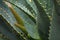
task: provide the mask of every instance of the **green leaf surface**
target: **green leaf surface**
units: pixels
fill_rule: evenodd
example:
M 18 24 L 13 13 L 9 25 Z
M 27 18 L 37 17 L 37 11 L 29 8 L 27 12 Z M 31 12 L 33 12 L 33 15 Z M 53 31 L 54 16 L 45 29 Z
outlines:
M 35 23 L 32 21 L 33 19 L 30 19 L 29 15 L 26 14 L 26 11 L 24 12 L 24 11 L 21 11 L 21 9 L 18 10 L 18 9 L 16 9 L 20 16 L 22 16 L 23 19 L 25 24 L 25 23 L 26 29 L 31 37 L 35 39 L 40 39 L 39 36 Z M 17 32 L 19 32 L 20 33 L 21 31 L 19 30 L 20 29 L 14 26 L 15 21 L 16 22 L 15 18 L 14 17 L 11 13 L 11 11 L 9 9 L 6 5 L 1 4 L 2 6 L 0 9 L 2 8 L 3 10 L 0 10 L 0 13 L 14 29 L 17 30 Z M 27 22 L 25 23 L 25 21 Z M 28 13 L 28 11 L 27 12 Z M 8 12 L 6 13 L 6 12 Z M 25 13 L 23 14 L 23 13 Z M 31 21 L 29 22 L 29 21 Z M 27 23 L 29 23 L 27 24 Z M 31 29 L 33 29 L 31 30 Z M 19 6 L 19 5 L 18 6 Z M 19 10 L 20 10 L 20 11 Z M 19 11 L 19 12 L 18 11 Z M 5 14 L 4 14 L 5 13 Z M 21 13 L 21 14 L 20 14 Z M 32 35 L 33 34 L 33 35 Z M 37 34 L 37 35 L 36 35 Z
M 50 16 L 52 16 L 52 11 L 53 11 L 52 7 L 53 9 L 53 4 L 52 0 L 38 0 L 39 4 L 44 8 L 44 10 L 50 19 Z
M 26 2 L 30 5 L 33 10 L 35 15 L 37 14 L 37 8 L 33 0 L 26 0 Z
M 58 16 L 55 12 L 53 15 L 52 23 L 51 24 L 49 36 L 49 40 L 60 40 L 59 36 L 60 38 L 59 34 L 60 36 L 60 30 L 59 32 L 60 28 L 59 30 L 60 26 L 60 18 L 59 20 L 60 16 Z
M 29 15 L 35 19 L 35 18 L 32 14 L 27 8 L 24 4 L 25 3 L 26 5 L 25 0 L 24 1 L 22 0 L 9 0 L 7 1 L 18 7 L 25 12 L 27 12 L 25 13 Z
M 24 34 L 19 28 L 14 25 L 16 22 L 16 20 L 12 14 L 10 10 L 4 2 L 3 1 L 0 5 L 0 15 L 8 22 L 6 23 L 10 23 L 8 24 L 12 26 L 11 27 L 18 33 L 22 35 L 19 36 L 23 35 L 21 34 L 22 32 Z
M 59 6 L 56 0 L 53 0 L 54 8 L 53 9 L 54 11 L 53 12 L 51 24 L 49 36 L 49 40 L 60 40 L 60 30 L 59 32 L 60 28 L 60 10 L 59 12 L 60 8 L 60 4 Z
M 17 38 L 16 34 L 12 33 L 10 29 L 11 29 L 11 27 L 1 15 L 0 16 L 0 32 L 6 36 L 9 38 L 7 39 L 14 40 L 18 40 L 18 36 Z
M 5 3 L 3 1 L 0 5 L 0 15 L 2 15 L 11 26 L 15 29 L 18 33 L 22 31 L 17 27 L 13 25 L 17 22 L 16 20 L 12 14 L 12 13 Z
M 40 35 L 41 36 L 43 40 L 48 40 L 48 32 L 50 24 L 50 21 L 44 9 L 39 3 L 37 0 L 34 0 L 35 3 L 38 9 L 37 19 L 37 23 Z
M 24 22 L 25 27 L 28 33 L 31 37 L 35 39 L 39 39 L 39 35 L 37 29 L 36 23 L 33 22 L 32 19 L 30 19 L 28 15 L 24 14 L 26 13 L 24 12 L 18 8 L 14 6 L 13 6 L 16 11 L 20 16 L 23 20 Z

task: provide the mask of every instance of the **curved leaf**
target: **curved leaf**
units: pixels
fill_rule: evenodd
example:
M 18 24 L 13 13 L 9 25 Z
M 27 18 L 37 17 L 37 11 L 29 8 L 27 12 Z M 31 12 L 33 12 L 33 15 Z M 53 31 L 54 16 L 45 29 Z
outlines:
M 3 1 L 0 5 L 0 15 L 2 15 L 2 16 L 7 22 L 8 23 L 9 23 L 14 30 L 18 33 L 22 35 L 19 36 L 23 35 L 21 33 L 25 34 L 19 29 L 19 28 L 14 25 L 17 21 L 16 20 L 12 14 L 10 10 L 7 6 L 7 4 L 6 6 L 4 2 Z
M 26 12 L 26 14 L 30 15 L 34 20 L 35 18 L 27 8 L 25 5 L 21 4 L 23 1 L 20 2 L 20 0 L 16 1 L 17 0 L 10 0 L 9 2 L 9 0 L 7 1 L 18 7 L 25 12 Z
M 37 0 L 34 0 L 34 1 L 36 5 L 38 10 L 37 19 L 37 23 L 40 35 L 41 36 L 43 40 L 48 40 L 48 33 L 50 32 L 48 32 L 50 24 L 50 21 L 44 9 L 39 3 Z
M 29 15 L 24 14 L 26 13 L 16 7 L 14 6 L 13 6 L 16 11 L 22 18 L 24 22 L 25 27 L 30 36 L 35 39 L 39 39 L 39 34 L 38 33 L 36 24 L 27 16 Z M 33 35 L 32 36 L 32 34 L 33 34 Z
M 0 16 L 0 32 L 6 36 L 11 40 L 18 40 L 17 36 L 15 35 L 17 34 L 12 33 L 10 29 L 11 29 L 11 26 L 5 21 L 6 20 L 2 18 L 4 17 Z

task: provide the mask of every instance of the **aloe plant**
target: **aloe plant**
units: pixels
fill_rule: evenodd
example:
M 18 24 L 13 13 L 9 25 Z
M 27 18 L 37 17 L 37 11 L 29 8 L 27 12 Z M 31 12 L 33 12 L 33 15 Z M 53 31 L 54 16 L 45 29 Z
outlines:
M 60 16 L 60 11 L 59 13 L 60 7 L 60 1 L 58 0 L 0 0 L 0 40 L 60 40 L 60 30 L 59 32 L 60 24 L 59 26 L 60 22 L 60 18 L 59 20 Z

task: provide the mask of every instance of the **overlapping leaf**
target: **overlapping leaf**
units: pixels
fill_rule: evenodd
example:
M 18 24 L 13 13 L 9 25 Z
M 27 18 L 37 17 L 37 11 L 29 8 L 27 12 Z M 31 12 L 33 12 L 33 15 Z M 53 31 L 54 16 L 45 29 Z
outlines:
M 37 27 L 36 24 L 34 23 L 34 21 L 32 21 L 33 19 L 30 18 L 29 15 L 32 17 L 32 16 L 30 15 L 31 14 L 31 12 L 29 12 L 28 8 L 27 10 L 25 6 L 22 6 L 23 4 L 20 3 L 20 1 L 17 1 L 17 2 L 15 1 L 15 2 L 12 1 L 8 1 L 11 2 L 14 5 L 19 7 L 15 7 L 16 12 L 18 13 L 22 18 L 24 20 L 24 23 L 25 23 L 25 27 L 27 31 L 32 38 L 34 38 L 34 39 L 41 39 L 39 38 L 38 30 L 37 30 Z M 28 13 L 28 15 L 26 13 Z M 23 10 L 25 10 L 23 11 Z M 15 2 L 16 2 L 16 3 Z M 19 5 L 18 4 L 19 4 Z M 14 7 L 14 6 L 13 6 Z M 19 9 L 20 8 L 20 9 Z M 23 9 L 24 8 L 24 9 Z M 30 14 L 29 13 L 30 13 Z
M 16 23 L 16 20 L 9 9 L 3 1 L 0 3 L 0 14 L 3 18 L 4 19 L 5 19 L 10 26 L 11 27 L 16 31 L 19 33 L 23 32 L 17 27 L 13 25 Z M 3 25 L 3 27 L 4 27 L 4 26 Z M 8 27 L 8 26 L 7 25 L 7 27 Z M 3 31 L 2 30 L 2 32 L 3 32 Z
M 54 7 L 53 10 L 52 20 L 50 30 L 49 36 L 49 40 L 60 40 L 60 35 L 59 37 L 60 34 L 60 30 L 59 32 L 60 28 L 60 13 L 59 8 L 60 10 L 60 5 L 58 5 L 57 0 L 53 0 Z
M 38 25 L 37 23 L 40 34 L 43 39 L 44 40 L 48 40 L 48 32 L 50 24 L 50 21 L 47 15 L 45 10 L 44 9 L 38 2 L 39 1 L 34 0 L 34 2 L 35 2 L 38 9 L 37 20 Z
M 15 0 L 9 0 L 7 1 L 15 5 L 21 9 L 25 12 L 27 13 L 25 14 L 27 14 L 34 18 L 34 17 L 24 4 L 24 2 L 27 6 L 27 3 L 25 3 L 25 0 L 24 1 L 22 0 L 17 0 L 19 1 Z
M 39 38 L 39 37 L 38 33 L 36 29 L 37 29 L 36 24 L 30 19 L 28 15 L 27 15 L 21 10 L 14 6 L 14 8 L 20 16 L 21 16 L 24 21 L 24 22 L 26 29 L 30 35 L 31 36 L 34 38 L 37 38 L 35 39 Z M 18 10 L 19 11 L 17 11 L 17 10 Z M 33 34 L 33 35 L 32 36 L 32 34 Z
M 18 39 L 15 34 L 11 33 L 10 28 L 12 26 L 9 25 L 8 27 L 8 23 L 4 21 L 5 20 L 1 17 L 3 16 L 0 16 L 0 32 L 6 36 L 11 40 L 18 40 Z

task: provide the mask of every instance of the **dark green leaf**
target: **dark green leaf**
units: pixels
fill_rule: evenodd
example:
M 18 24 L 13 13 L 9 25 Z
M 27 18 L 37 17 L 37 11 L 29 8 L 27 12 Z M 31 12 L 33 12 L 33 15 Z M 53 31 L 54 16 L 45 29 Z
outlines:
M 60 6 L 58 4 L 56 0 L 53 1 L 54 6 L 53 10 L 55 10 L 53 12 L 51 24 L 49 36 L 49 40 L 60 40 L 60 30 L 59 32 L 60 28 L 60 13 L 59 9 L 60 11 Z
M 39 4 L 37 0 L 34 0 L 34 2 L 35 2 L 38 9 L 37 13 L 38 11 L 37 18 L 37 23 L 40 35 L 41 36 L 43 40 L 48 40 L 48 32 L 50 24 L 50 21 L 45 11 L 44 12 L 44 8 Z

